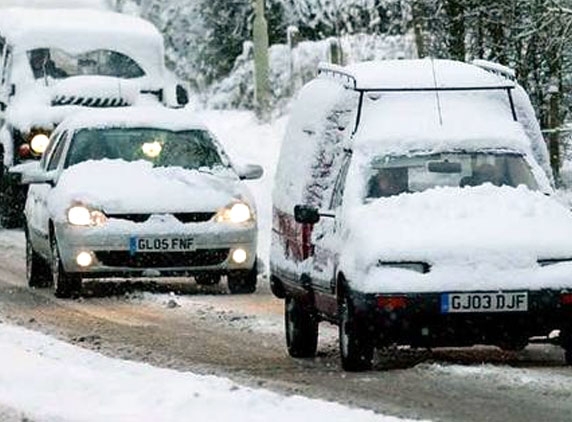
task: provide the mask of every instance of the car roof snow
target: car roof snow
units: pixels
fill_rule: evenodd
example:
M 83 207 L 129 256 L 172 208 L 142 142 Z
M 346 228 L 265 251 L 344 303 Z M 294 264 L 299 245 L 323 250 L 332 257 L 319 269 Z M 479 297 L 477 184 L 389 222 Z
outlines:
M 352 64 L 344 67 L 326 64 L 321 64 L 319 70 L 320 76 L 337 79 L 346 87 L 360 91 L 393 91 L 451 89 L 505 89 L 514 87 L 514 82 L 507 78 L 504 73 L 486 70 L 481 66 L 450 60 L 419 59 L 415 60 L 395 60 L 373 61 Z

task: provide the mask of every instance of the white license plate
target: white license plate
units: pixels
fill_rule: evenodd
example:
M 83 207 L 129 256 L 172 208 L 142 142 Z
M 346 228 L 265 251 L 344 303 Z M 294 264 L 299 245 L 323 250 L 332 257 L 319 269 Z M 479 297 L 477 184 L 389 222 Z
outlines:
M 441 313 L 466 313 L 489 312 L 523 312 L 528 310 L 528 292 L 491 292 L 489 293 L 445 293 L 441 294 Z
M 196 249 L 194 239 L 190 237 L 130 237 L 130 253 L 141 252 L 179 252 L 192 251 Z

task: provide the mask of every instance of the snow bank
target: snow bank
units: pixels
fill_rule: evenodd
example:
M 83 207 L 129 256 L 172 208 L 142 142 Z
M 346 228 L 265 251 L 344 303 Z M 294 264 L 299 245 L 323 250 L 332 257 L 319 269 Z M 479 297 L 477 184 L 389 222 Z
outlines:
M 111 421 L 129 422 L 202 420 L 217 421 L 285 421 L 312 422 L 316 419 L 334 421 L 371 421 L 396 422 L 400 419 L 375 414 L 371 411 L 353 409 L 337 404 L 295 396 L 286 397 L 269 391 L 238 386 L 228 379 L 211 376 L 201 376 L 190 373 L 158 368 L 143 364 L 111 359 L 28 330 L 0 324 L 0 402 L 5 406 L 20 410 L 35 420 Z

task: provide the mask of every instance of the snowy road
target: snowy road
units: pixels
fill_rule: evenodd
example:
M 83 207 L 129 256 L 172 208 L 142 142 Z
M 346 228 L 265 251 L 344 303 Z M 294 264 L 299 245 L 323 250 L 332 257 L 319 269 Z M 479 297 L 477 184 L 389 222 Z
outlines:
M 230 296 L 223 287 L 199 291 L 195 285 L 143 283 L 129 285 L 109 284 L 88 284 L 82 300 L 66 301 L 55 299 L 49 289 L 31 290 L 25 287 L 23 237 L 21 232 L 3 231 L 0 237 L 0 320 L 12 324 L 21 325 L 110 356 L 149 363 L 160 367 L 227 376 L 239 383 L 286 393 L 330 400 L 395 416 L 456 421 L 512 421 L 535 420 L 568 421 L 572 412 L 572 369 L 563 367 L 560 348 L 546 345 L 535 345 L 518 354 L 504 353 L 495 348 L 477 348 L 428 352 L 404 350 L 399 358 L 381 356 L 376 370 L 361 374 L 347 374 L 340 370 L 336 342 L 336 329 L 325 326 L 320 340 L 319 357 L 313 360 L 295 360 L 288 357 L 284 347 L 281 302 L 273 298 L 265 285 L 254 295 Z M 175 289 L 185 294 L 168 294 Z

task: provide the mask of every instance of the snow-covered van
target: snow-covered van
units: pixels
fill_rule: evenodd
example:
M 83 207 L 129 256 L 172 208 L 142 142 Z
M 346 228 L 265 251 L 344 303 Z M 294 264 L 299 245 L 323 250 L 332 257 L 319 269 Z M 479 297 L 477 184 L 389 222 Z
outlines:
M 291 356 L 308 358 L 316 354 L 319 321 L 329 321 L 339 326 L 341 364 L 346 371 L 371 368 L 374 349 L 396 344 L 426 347 L 489 344 L 515 350 L 525 347 L 532 336 L 545 336 L 558 329 L 568 365 L 572 362 L 572 213 L 554 199 L 547 152 L 530 101 L 511 70 L 488 62 L 465 63 L 443 60 L 365 62 L 345 67 L 321 66 L 319 76 L 304 87 L 295 102 L 283 142 L 273 193 L 274 209 L 270 267 L 272 292 L 285 300 L 286 341 Z
M 130 106 L 144 97 L 153 97 L 153 101 L 171 106 L 183 105 L 188 98 L 184 87 L 178 84 L 164 64 L 164 48 L 162 36 L 152 24 L 142 19 L 109 11 L 85 9 L 0 8 L 0 139 L 3 176 L 0 183 L 0 202 L 3 225 L 15 225 L 20 223 L 25 195 L 25 188 L 17 182 L 19 175 L 14 166 L 28 160 L 39 159 L 55 126 L 71 113 L 81 109 L 120 107 Z

